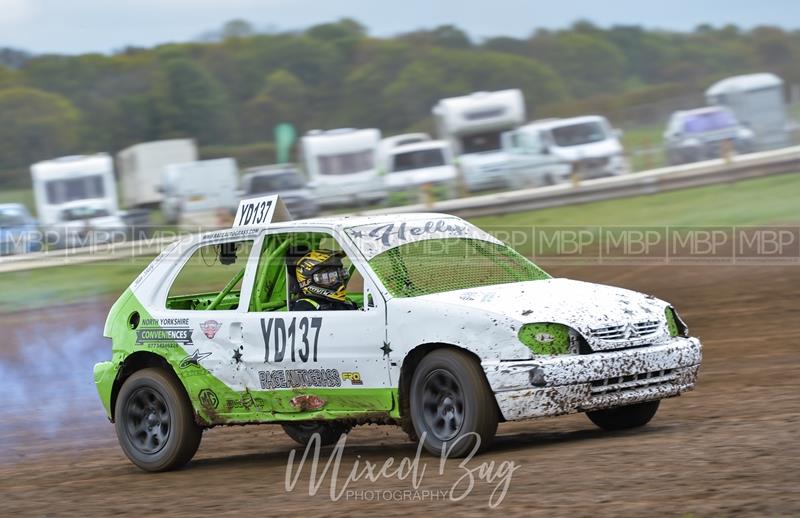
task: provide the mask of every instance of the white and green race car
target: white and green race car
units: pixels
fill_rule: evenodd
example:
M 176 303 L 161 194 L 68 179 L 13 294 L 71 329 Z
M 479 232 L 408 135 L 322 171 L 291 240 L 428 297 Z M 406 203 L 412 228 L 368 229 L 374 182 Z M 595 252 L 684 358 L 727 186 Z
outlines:
M 432 453 L 459 457 L 490 444 L 499 422 L 582 412 L 603 429 L 622 429 L 644 425 L 654 416 L 660 400 L 693 389 L 701 359 L 701 345 L 667 302 L 632 291 L 551 276 L 489 234 L 456 217 L 440 214 L 415 214 L 288 221 L 278 198 L 243 200 L 232 229 L 192 236 L 167 247 L 138 277 L 112 307 L 103 333 L 113 341 L 112 360 L 96 364 L 93 378 L 124 453 L 140 468 L 154 472 L 185 465 L 198 449 L 203 429 L 220 425 L 275 422 L 301 444 L 318 432 L 323 443 L 333 443 L 353 426 L 365 423 L 397 424 Z M 294 271 L 298 258 L 313 249 L 341 250 L 349 275 L 347 297 L 354 309 L 343 311 L 294 311 L 293 304 L 299 296 Z

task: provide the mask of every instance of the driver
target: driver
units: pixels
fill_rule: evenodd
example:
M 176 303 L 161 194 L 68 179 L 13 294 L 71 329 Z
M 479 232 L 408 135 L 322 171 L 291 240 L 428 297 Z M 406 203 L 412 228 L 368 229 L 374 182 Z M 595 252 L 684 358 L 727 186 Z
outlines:
M 356 305 L 345 298 L 345 288 L 348 276 L 342 262 L 345 253 L 322 249 L 311 251 L 298 260 L 295 269 L 295 274 L 302 297 L 293 304 L 293 310 L 301 311 L 324 310 L 352 310 L 357 309 Z

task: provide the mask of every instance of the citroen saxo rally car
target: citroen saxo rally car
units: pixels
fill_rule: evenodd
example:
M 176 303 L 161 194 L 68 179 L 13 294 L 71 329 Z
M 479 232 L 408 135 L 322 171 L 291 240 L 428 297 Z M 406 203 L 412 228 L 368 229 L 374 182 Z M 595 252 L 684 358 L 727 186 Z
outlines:
M 305 444 L 315 432 L 328 444 L 357 424 L 368 423 L 398 424 L 432 454 L 466 455 L 476 446 L 486 448 L 494 436 L 498 422 L 582 412 L 604 430 L 644 426 L 655 414 L 660 400 L 693 389 L 701 359 L 701 345 L 667 302 L 631 291 L 551 276 L 489 234 L 456 217 L 440 214 L 416 214 L 289 221 L 279 198 L 243 200 L 231 229 L 193 236 L 168 246 L 138 277 L 112 307 L 103 333 L 113 341 L 112 359 L 95 365 L 94 382 L 126 456 L 140 468 L 154 472 L 185 465 L 198 449 L 203 429 L 220 425 L 278 422 L 293 439 Z M 295 271 L 299 257 L 318 249 L 339 251 L 347 272 L 346 298 L 351 310 L 294 310 L 299 294 Z

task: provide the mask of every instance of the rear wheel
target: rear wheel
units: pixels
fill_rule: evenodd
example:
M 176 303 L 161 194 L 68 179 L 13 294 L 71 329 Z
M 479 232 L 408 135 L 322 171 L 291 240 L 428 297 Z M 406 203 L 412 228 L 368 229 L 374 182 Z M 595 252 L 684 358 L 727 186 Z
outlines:
M 440 455 L 445 448 L 449 457 L 462 457 L 470 454 L 477 443 L 480 451 L 489 446 L 496 432 L 499 417 L 496 402 L 478 363 L 466 353 L 455 349 L 438 349 L 425 356 L 417 367 L 412 378 L 409 401 L 412 421 L 417 436 L 424 439 L 424 448 L 434 455 Z
M 282 426 L 287 435 L 295 441 L 304 446 L 308 444 L 315 433 L 320 434 L 321 445 L 325 446 L 333 444 L 337 442 L 342 434 L 346 434 L 350 431 L 351 427 L 342 423 L 332 422 L 308 421 L 310 422 L 287 423 Z
M 609 431 L 630 429 L 646 425 L 655 416 L 661 400 L 657 400 L 637 404 L 601 410 L 586 412 L 587 417 L 596 425 L 601 428 Z
M 154 472 L 171 470 L 182 466 L 189 462 L 198 449 L 202 436 L 202 429 L 195 424 L 191 405 L 180 383 L 172 374 L 156 368 L 148 368 L 136 372 L 125 381 L 116 400 L 115 411 L 115 428 L 121 448 L 128 458 L 141 469 Z

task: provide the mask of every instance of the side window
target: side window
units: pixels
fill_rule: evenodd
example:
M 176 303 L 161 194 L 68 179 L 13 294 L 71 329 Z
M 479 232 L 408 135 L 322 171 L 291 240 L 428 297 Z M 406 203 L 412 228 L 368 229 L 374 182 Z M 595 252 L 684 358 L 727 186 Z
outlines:
M 167 309 L 196 310 L 236 310 L 240 303 L 242 280 L 253 244 L 253 240 L 246 240 L 219 244 L 203 245 L 196 249 L 178 274 L 170 288 L 166 304 Z
M 364 289 L 364 282 L 361 275 L 346 255 L 338 256 L 344 253 L 342 248 L 334 238 L 324 233 L 308 232 L 277 234 L 267 236 L 260 254 L 253 294 L 250 305 L 250 311 L 258 312 L 269 311 L 286 311 L 290 309 L 298 309 L 297 304 L 301 299 L 311 299 L 312 303 L 318 303 L 320 310 L 332 310 L 359 309 L 363 307 Z M 319 256 L 336 255 L 333 263 L 341 262 L 341 270 L 336 267 L 324 268 L 324 275 L 317 276 L 317 281 L 324 285 L 317 294 L 312 293 L 307 284 L 305 290 L 299 283 L 297 265 L 308 253 L 319 252 Z M 336 290 L 340 282 L 344 285 L 345 295 L 343 300 L 335 300 L 321 295 L 327 290 Z M 304 280 L 314 285 L 314 278 Z

